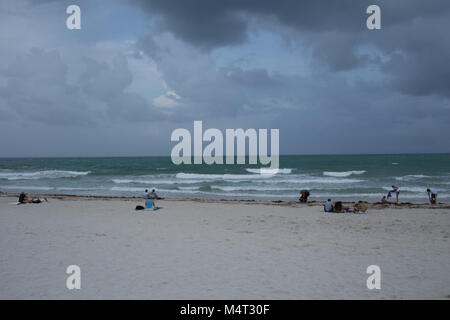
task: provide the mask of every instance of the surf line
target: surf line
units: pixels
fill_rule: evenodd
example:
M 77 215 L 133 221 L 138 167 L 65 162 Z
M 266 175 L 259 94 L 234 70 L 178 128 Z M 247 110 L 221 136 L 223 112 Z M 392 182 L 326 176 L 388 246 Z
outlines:
M 236 159 L 237 164 L 246 164 L 246 149 L 248 153 L 249 164 L 255 164 L 259 163 L 270 168 L 270 173 L 277 173 L 279 166 L 279 129 L 270 129 L 270 155 L 268 155 L 268 129 L 257 129 L 250 128 L 246 130 L 240 129 L 225 129 L 225 136 L 226 140 L 225 149 L 225 164 L 234 164 Z M 202 121 L 194 121 L 193 145 L 190 131 L 184 128 L 179 128 L 172 131 L 171 138 L 172 142 L 179 142 L 172 148 L 171 155 L 171 160 L 175 165 L 184 164 L 192 164 L 192 144 L 193 146 L 193 164 L 224 164 L 224 138 L 221 130 L 214 128 L 210 128 L 203 132 L 203 125 Z M 203 142 L 209 142 L 209 143 L 203 150 Z M 248 145 L 245 143 L 248 139 Z

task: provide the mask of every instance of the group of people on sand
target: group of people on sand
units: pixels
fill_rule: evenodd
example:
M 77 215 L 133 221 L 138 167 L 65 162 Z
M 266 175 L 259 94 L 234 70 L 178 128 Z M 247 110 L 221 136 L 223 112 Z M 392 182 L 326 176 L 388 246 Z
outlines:
M 357 214 L 365 213 L 367 212 L 367 208 L 366 204 L 362 201 L 355 202 L 352 206 L 345 207 L 341 201 L 337 201 L 333 204 L 330 198 L 325 202 L 324 207 L 324 211 L 326 212 L 343 213 L 359 213 Z
M 148 189 L 145 189 L 145 190 L 142 195 L 142 197 L 144 200 L 144 208 L 147 209 L 156 209 L 156 200 L 163 199 L 157 195 L 155 188 L 154 190 L 153 188 L 151 192 L 150 193 Z
M 48 199 L 45 197 L 33 197 L 30 199 L 26 193 L 22 192 L 21 192 L 19 196 L 18 202 L 17 204 L 36 203 L 41 203 L 48 202 Z
M 358 201 L 352 206 L 344 207 L 341 201 L 338 201 L 333 204 L 329 198 L 324 205 L 324 212 L 338 212 L 342 213 L 347 212 L 360 213 L 364 213 L 367 211 L 367 207 L 363 201 Z M 389 190 L 387 195 L 382 197 L 380 203 L 389 203 L 388 199 L 392 198 L 395 194 L 395 203 L 398 203 L 399 199 L 400 190 L 398 186 L 393 185 L 391 190 Z M 438 192 L 433 188 L 427 188 L 426 191 L 428 195 L 428 198 L 431 204 L 436 204 Z M 302 203 L 306 203 L 310 194 L 309 190 L 304 189 L 300 191 L 300 195 L 299 201 Z
M 392 198 L 393 194 L 395 194 L 395 203 L 398 203 L 400 191 L 398 186 L 392 186 L 392 189 L 388 191 L 388 192 L 387 196 L 383 196 L 380 202 L 383 203 L 389 203 L 388 199 Z M 437 202 L 437 198 L 438 192 L 433 188 L 427 188 L 426 190 L 430 204 L 436 204 Z

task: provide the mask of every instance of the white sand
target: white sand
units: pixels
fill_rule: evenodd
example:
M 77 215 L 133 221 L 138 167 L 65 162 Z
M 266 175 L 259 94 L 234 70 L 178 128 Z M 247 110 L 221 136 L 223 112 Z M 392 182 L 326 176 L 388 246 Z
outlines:
M 385 298 L 392 299 L 447 299 L 450 294 L 450 213 L 448 209 L 398 209 L 370 210 L 367 215 L 325 214 L 320 207 L 295 207 L 234 203 L 206 203 L 191 201 L 160 201 L 161 211 L 136 212 L 133 207 L 141 201 L 131 200 L 104 200 L 50 199 L 49 204 L 10 205 L 16 199 L 0 197 L 0 299 L 102 299 L 106 298 L 181 299 L 375 299 Z M 366 267 L 372 264 L 380 265 L 382 274 L 380 290 L 368 290 L 366 286 Z M 81 266 L 81 290 L 66 289 L 66 267 L 73 264 Z

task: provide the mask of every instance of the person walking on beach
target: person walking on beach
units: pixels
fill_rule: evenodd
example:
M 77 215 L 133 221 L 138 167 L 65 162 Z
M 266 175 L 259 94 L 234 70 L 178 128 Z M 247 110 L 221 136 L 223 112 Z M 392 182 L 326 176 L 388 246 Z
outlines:
M 392 188 L 393 189 L 389 191 L 387 195 L 387 199 L 391 198 L 392 197 L 392 193 L 395 193 L 396 197 L 396 203 L 398 203 L 399 195 L 400 192 L 399 187 L 393 185 Z
M 433 188 L 427 188 L 427 192 L 429 200 L 431 204 L 436 204 L 437 198 L 437 196 L 438 192 Z

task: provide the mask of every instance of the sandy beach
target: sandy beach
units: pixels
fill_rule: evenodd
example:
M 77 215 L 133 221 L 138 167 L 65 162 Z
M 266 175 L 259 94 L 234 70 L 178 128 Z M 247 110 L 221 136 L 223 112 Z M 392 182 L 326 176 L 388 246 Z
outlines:
M 448 299 L 450 294 L 450 252 L 449 248 L 450 222 L 450 210 L 447 206 L 431 209 L 427 206 L 378 208 L 371 206 L 367 214 L 325 214 L 319 204 L 304 205 L 284 203 L 230 201 L 161 200 L 157 204 L 163 208 L 157 211 L 134 211 L 135 206 L 142 201 L 135 199 L 104 199 L 73 197 L 51 197 L 46 204 L 14 205 L 16 198 L 2 196 L 0 200 L 0 299 Z M 81 269 L 81 290 L 66 289 L 66 267 L 77 264 Z M 368 290 L 366 267 L 377 264 L 381 270 L 381 290 Z

